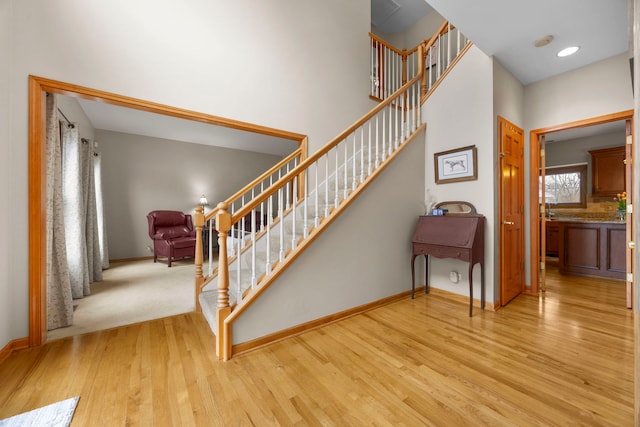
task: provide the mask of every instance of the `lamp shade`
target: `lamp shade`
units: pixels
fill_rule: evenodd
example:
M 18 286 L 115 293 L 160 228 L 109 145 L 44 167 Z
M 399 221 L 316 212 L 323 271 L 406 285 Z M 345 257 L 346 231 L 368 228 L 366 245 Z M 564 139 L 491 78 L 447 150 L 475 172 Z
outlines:
M 199 204 L 204 207 L 204 206 L 208 206 L 208 201 L 204 194 L 200 197 L 199 202 Z

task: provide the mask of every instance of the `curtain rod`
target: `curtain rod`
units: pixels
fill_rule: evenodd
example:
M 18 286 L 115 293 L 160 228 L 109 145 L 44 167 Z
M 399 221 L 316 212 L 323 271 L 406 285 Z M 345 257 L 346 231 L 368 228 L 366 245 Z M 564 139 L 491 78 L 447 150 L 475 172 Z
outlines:
M 65 115 L 60 108 L 57 108 L 58 111 L 62 116 L 68 124 L 72 124 L 71 122 Z

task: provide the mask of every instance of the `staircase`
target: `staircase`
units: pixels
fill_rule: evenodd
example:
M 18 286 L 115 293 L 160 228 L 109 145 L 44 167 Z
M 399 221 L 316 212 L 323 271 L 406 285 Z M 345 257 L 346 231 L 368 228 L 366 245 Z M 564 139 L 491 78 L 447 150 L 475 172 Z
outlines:
M 444 38 L 451 40 L 452 28 L 446 21 L 431 39 L 418 46 L 414 52 L 417 62 L 413 76 L 392 93 L 386 93 L 377 106 L 333 140 L 304 160 L 304 149 L 299 149 L 205 216 L 201 207 L 197 209 L 195 219 L 198 238 L 196 253 L 196 288 L 199 306 L 217 338 L 216 355 L 221 359 L 228 360 L 232 354 L 232 324 L 322 232 L 425 127 L 422 121 L 421 105 L 438 83 L 425 72 L 424 61 L 434 55 L 433 48 L 441 53 Z M 209 242 L 218 236 L 219 246 L 218 269 L 202 263 L 202 228 L 210 229 Z M 456 50 L 456 59 L 442 58 L 447 65 L 437 69 L 440 79 L 470 46 L 467 42 Z M 381 55 L 372 52 L 372 57 L 389 60 L 390 55 Z M 377 70 L 383 69 L 385 65 L 381 63 L 376 65 Z

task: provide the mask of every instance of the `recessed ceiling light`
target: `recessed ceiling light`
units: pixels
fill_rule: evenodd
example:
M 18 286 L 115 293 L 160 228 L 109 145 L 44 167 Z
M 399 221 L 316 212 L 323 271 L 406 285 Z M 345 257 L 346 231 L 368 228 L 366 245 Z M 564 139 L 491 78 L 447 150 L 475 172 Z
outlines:
M 557 55 L 559 57 L 565 57 L 573 54 L 577 52 L 580 48 L 579 46 L 571 46 L 573 47 L 568 47 L 558 52 Z
M 539 39 L 535 40 L 534 45 L 536 47 L 542 47 L 547 45 L 555 38 L 551 35 L 547 35 Z

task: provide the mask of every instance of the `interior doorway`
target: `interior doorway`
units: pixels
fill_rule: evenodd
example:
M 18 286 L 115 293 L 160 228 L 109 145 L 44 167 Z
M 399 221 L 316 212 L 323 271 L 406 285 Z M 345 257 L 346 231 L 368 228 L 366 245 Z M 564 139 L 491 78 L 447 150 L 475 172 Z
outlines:
M 46 93 L 60 94 L 87 100 L 163 115 L 256 134 L 267 135 L 296 142 L 302 153 L 302 157 L 306 156 L 306 139 L 304 135 L 237 121 L 160 104 L 35 76 L 29 76 L 29 238 L 29 347 L 44 344 L 47 334 L 47 294 L 46 269 L 47 257 L 46 226 L 46 139 L 45 106 Z
M 631 159 L 633 143 L 631 121 L 633 117 L 633 109 L 621 112 L 558 125 L 551 127 L 532 130 L 530 134 L 530 197 L 529 201 L 530 231 L 530 263 L 531 267 L 530 276 L 531 292 L 535 294 L 545 290 L 544 276 L 546 255 L 545 247 L 546 223 L 545 199 L 546 191 L 542 191 L 540 177 L 542 173 L 543 178 L 546 165 L 546 155 L 545 142 L 555 133 L 563 131 L 586 128 L 592 126 L 615 122 L 626 123 L 625 155 L 626 159 L 625 173 L 627 194 L 631 194 L 631 188 L 633 184 L 632 164 Z M 631 250 L 628 245 L 633 235 L 631 214 L 626 216 L 626 273 L 632 273 Z M 633 280 L 632 276 L 627 275 L 627 304 L 630 308 L 631 300 L 631 291 L 633 287 Z

